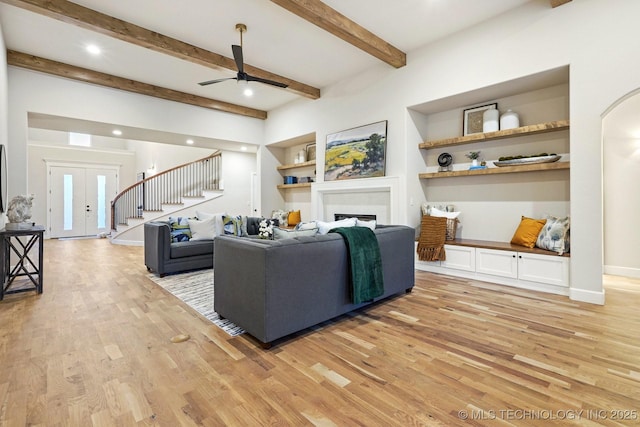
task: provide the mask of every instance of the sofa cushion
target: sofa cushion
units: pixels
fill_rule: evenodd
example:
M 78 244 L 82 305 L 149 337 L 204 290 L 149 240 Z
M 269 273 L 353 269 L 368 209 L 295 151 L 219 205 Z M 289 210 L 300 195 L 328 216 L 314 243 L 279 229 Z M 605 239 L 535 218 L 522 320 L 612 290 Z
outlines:
M 213 257 L 213 240 L 198 240 L 194 241 L 172 243 L 170 249 L 170 258 L 174 259 L 202 255 L 211 254 Z

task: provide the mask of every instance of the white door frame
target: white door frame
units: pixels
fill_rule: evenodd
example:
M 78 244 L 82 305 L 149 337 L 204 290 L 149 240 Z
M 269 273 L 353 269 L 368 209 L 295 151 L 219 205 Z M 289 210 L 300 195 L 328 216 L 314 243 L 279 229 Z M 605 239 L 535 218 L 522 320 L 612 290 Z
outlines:
M 115 171 L 116 177 L 116 189 L 120 189 L 119 182 L 119 175 L 122 164 L 108 163 L 80 162 L 70 161 L 64 161 L 44 159 L 46 166 L 47 185 L 46 210 L 47 219 L 46 222 L 45 238 L 50 238 L 51 222 L 51 167 L 68 167 L 90 169 L 106 169 Z

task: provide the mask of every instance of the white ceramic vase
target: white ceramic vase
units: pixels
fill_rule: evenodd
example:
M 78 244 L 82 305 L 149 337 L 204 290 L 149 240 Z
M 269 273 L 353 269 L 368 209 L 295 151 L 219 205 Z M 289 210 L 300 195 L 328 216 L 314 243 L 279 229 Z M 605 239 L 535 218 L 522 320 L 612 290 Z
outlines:
M 499 130 L 499 113 L 498 109 L 497 109 L 492 106 L 483 113 L 483 132 L 491 132 Z
M 519 120 L 519 115 L 515 112 L 509 109 L 500 117 L 500 129 L 504 130 L 507 129 L 511 129 L 520 127 Z

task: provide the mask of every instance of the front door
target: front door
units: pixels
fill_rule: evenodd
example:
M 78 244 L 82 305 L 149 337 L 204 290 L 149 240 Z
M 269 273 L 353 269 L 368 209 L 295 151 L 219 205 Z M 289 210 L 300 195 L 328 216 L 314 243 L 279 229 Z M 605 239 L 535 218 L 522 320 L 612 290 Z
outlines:
M 94 236 L 99 233 L 108 231 L 110 226 L 110 203 L 116 195 L 117 187 L 117 174 L 115 169 L 103 168 L 69 167 L 52 167 L 50 169 L 50 238 L 64 237 Z

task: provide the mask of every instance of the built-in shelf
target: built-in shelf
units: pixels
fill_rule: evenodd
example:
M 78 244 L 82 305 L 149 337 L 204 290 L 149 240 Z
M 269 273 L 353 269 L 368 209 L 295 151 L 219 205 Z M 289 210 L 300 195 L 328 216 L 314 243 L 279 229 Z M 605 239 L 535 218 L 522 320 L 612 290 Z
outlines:
M 425 173 L 419 173 L 419 179 L 428 179 L 452 177 L 466 176 L 487 175 L 511 173 L 532 172 L 569 169 L 570 167 L 570 162 L 556 162 L 552 163 L 543 163 L 517 166 L 493 167 L 485 169 L 463 170 L 443 172 Z
M 500 139 L 544 133 L 560 131 L 569 129 L 569 120 L 560 120 L 540 124 L 524 126 L 516 128 L 484 133 L 476 133 L 464 136 L 437 140 L 426 141 L 419 144 L 419 148 L 424 149 L 429 149 L 474 143 Z
M 302 163 L 292 164 L 286 164 L 278 166 L 277 165 L 277 170 L 285 170 L 301 168 L 317 165 L 315 160 L 311 160 Z
M 280 189 L 285 189 L 304 188 L 311 187 L 311 183 L 297 183 L 295 184 L 281 184 L 277 185 L 277 188 Z

